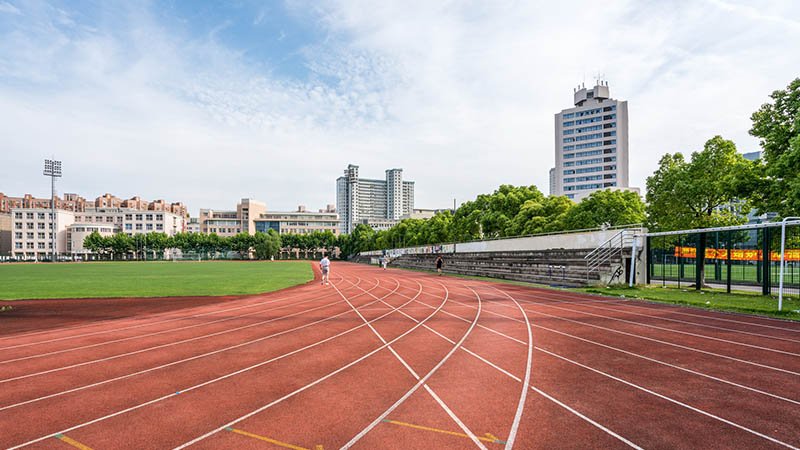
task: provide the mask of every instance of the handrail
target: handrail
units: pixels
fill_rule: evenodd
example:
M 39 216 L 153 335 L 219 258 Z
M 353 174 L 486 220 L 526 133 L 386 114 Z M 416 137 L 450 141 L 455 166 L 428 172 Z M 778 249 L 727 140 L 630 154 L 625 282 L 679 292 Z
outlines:
M 591 272 L 599 270 L 599 267 L 605 262 L 610 260 L 614 257 L 618 255 L 622 263 L 624 256 L 624 249 L 634 243 L 636 238 L 636 229 L 623 229 L 602 243 L 594 250 L 586 255 L 584 259 L 587 265 L 587 281 Z

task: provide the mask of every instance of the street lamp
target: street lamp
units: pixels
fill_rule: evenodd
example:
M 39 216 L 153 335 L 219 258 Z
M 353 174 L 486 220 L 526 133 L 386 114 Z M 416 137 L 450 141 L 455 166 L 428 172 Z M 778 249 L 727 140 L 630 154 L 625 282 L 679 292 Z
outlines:
M 56 262 L 56 255 L 57 251 L 56 246 L 56 234 L 57 230 L 56 225 L 55 202 L 55 178 L 62 176 L 61 165 L 61 161 L 45 159 L 44 164 L 44 168 L 43 175 L 51 177 L 51 235 L 52 257 L 52 261 Z

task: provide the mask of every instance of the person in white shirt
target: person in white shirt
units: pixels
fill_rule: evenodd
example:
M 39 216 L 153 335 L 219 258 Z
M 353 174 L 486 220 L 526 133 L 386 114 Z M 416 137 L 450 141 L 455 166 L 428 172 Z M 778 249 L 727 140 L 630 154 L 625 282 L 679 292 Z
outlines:
M 330 264 L 330 260 L 325 255 L 320 262 L 320 267 L 322 274 L 322 279 L 321 284 L 328 285 L 328 280 Z

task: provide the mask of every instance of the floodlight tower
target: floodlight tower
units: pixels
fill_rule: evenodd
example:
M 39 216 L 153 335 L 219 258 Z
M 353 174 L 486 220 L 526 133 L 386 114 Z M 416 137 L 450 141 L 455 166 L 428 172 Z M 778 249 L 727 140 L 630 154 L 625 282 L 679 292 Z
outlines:
M 52 256 L 52 261 L 55 262 L 56 260 L 57 249 L 56 244 L 56 234 L 57 230 L 56 225 L 55 200 L 55 178 L 62 176 L 61 165 L 61 161 L 45 159 L 43 175 L 51 177 L 51 234 Z

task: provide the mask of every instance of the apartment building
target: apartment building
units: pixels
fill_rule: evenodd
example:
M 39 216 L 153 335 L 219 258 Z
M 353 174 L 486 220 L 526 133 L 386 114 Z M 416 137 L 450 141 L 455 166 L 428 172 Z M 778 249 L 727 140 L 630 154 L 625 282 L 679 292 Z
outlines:
M 244 198 L 237 206 L 235 210 L 221 211 L 210 209 L 201 209 L 198 219 L 199 228 L 199 232 L 206 234 L 216 233 L 221 236 L 232 236 L 242 232 L 253 234 L 256 232 L 255 220 L 261 217 L 259 216 L 266 212 L 266 204 L 249 198 Z
M 55 196 L 55 209 L 61 209 L 76 212 L 82 212 L 94 208 L 121 208 L 170 212 L 185 216 L 188 208 L 180 202 L 168 203 L 163 200 L 147 201 L 135 196 L 129 199 L 121 199 L 108 193 L 89 201 L 75 193 L 66 193 L 63 198 Z M 19 197 L 13 197 L 0 193 L 0 213 L 10 213 L 12 208 L 51 208 L 51 198 L 37 198 L 29 194 Z
M 303 206 L 299 206 L 297 211 L 289 212 L 282 212 L 270 211 L 260 214 L 259 218 L 255 220 L 256 231 L 267 232 L 270 228 L 281 234 L 309 234 L 315 232 L 321 232 L 330 231 L 337 235 L 339 234 L 339 218 L 332 205 L 328 205 L 326 210 L 321 209 L 317 212 L 309 211 Z
M 555 114 L 555 167 L 552 171 L 550 187 L 552 195 L 564 195 L 576 201 L 580 201 L 595 191 L 605 189 L 629 189 L 628 126 L 628 109 L 627 102 L 610 98 L 608 84 L 601 81 L 591 89 L 579 88 L 574 91 L 574 106 Z
M 336 186 L 337 202 L 337 210 L 339 214 L 340 232 L 344 234 L 350 233 L 355 226 L 361 223 L 365 223 L 376 229 L 384 229 L 388 223 L 397 223 L 403 216 L 410 215 L 414 208 L 414 182 L 403 180 L 402 173 L 403 169 L 395 168 L 386 170 L 384 180 L 359 178 L 359 166 L 350 164 L 344 171 L 344 175 L 338 178 Z

